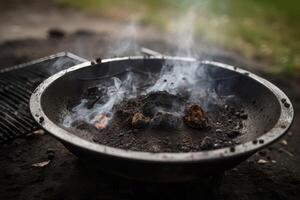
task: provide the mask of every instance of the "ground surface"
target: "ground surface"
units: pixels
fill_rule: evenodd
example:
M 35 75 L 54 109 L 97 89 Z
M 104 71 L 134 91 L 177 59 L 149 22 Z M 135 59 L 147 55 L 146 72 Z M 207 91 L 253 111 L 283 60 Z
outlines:
M 93 170 L 81 162 L 57 141 L 48 135 L 42 135 L 23 139 L 19 139 L 9 145 L 0 148 L 0 199 L 127 199 L 138 198 L 138 194 L 129 186 L 127 181 L 122 180 L 115 184 L 115 177 Z M 234 169 L 227 172 L 224 178 L 221 193 L 221 198 L 226 199 L 300 199 L 300 150 L 299 146 L 300 138 L 300 118 L 298 114 L 300 110 L 300 80 L 287 78 L 282 76 L 272 76 L 263 74 L 252 66 L 260 66 L 254 61 L 246 60 L 233 53 L 217 49 L 213 47 L 206 51 L 208 58 L 243 67 L 260 74 L 273 82 L 286 92 L 293 103 L 296 115 L 294 123 L 287 136 L 269 148 L 255 155 Z M 108 26 L 102 26 L 103 30 L 86 31 L 84 25 L 90 27 L 88 20 L 83 23 L 78 22 L 79 18 L 71 18 L 74 24 L 78 23 L 78 26 L 71 26 L 66 20 L 67 34 L 62 38 L 50 38 L 46 37 L 49 29 L 55 27 L 57 19 L 62 12 L 70 12 L 71 17 L 77 16 L 71 11 L 64 11 L 54 8 L 48 9 L 39 7 L 35 8 L 34 4 L 30 4 L 33 10 L 32 14 L 40 15 L 44 12 L 49 12 L 49 18 L 54 17 L 51 25 L 51 18 L 47 24 L 44 20 L 34 23 L 35 18 L 22 13 L 23 4 L 17 19 L 15 13 L 7 11 L 1 11 L 0 33 L 1 37 L 0 52 L 0 66 L 3 68 L 61 51 L 71 51 L 83 57 L 90 58 L 112 56 L 114 52 L 109 52 L 112 35 L 109 28 L 112 23 L 102 22 Z M 142 37 L 138 39 L 140 44 L 159 51 L 172 53 L 172 46 L 162 41 L 154 33 L 153 37 Z M 167 191 L 163 192 L 158 190 L 147 197 L 154 199 L 162 198 L 168 195 Z M 47 160 L 54 155 L 54 159 L 46 166 L 41 168 L 32 166 L 32 164 Z M 8 20 L 14 20 L 20 24 L 16 27 L 24 27 L 14 29 Z M 180 191 L 169 195 L 174 199 L 182 198 Z M 261 165 L 261 159 L 268 162 Z M 89 19 L 81 16 L 79 20 Z M 15 30 L 17 35 L 12 35 Z

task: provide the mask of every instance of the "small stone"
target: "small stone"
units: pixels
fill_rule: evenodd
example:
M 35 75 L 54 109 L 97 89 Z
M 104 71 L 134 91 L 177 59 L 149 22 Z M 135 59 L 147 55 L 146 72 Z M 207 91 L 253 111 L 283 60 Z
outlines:
M 200 146 L 202 150 L 208 150 L 213 148 L 214 146 L 212 138 L 211 138 L 207 136 L 202 140 L 202 141 Z
M 283 139 L 282 141 L 281 139 L 281 144 L 285 146 L 289 145 L 288 144 L 287 140 Z
M 234 130 L 226 133 L 229 138 L 234 138 L 241 134 L 240 131 L 236 130 Z
M 239 118 L 240 115 L 240 111 L 239 113 L 238 111 L 234 113 L 236 117 L 237 115 Z
M 216 129 L 216 133 L 222 133 L 222 129 Z
M 186 151 L 185 152 L 190 150 L 190 148 L 188 146 L 184 145 L 182 145 L 181 148 L 182 151 Z
M 263 159 L 260 159 L 256 162 L 259 164 L 264 164 L 268 163 L 268 161 Z
M 50 162 L 50 160 L 48 160 L 41 162 L 32 164 L 33 167 L 36 167 L 41 168 L 47 166 Z
M 160 149 L 159 146 L 155 145 L 152 146 L 152 151 L 155 152 L 159 152 Z
M 46 132 L 42 129 L 37 129 L 39 130 L 35 130 L 33 133 L 33 135 L 38 135 L 38 136 L 46 134 L 44 133 Z
M 243 124 L 241 123 L 237 123 L 234 129 L 238 130 L 242 128 L 243 128 Z
M 248 117 L 249 116 L 245 113 L 243 113 L 239 116 L 243 119 L 247 119 Z

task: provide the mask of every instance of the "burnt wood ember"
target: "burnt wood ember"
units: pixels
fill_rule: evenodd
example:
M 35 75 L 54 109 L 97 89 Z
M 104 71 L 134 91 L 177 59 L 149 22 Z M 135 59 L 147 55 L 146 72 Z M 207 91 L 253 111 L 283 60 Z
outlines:
M 131 123 L 134 128 L 143 128 L 149 125 L 150 119 L 149 117 L 145 117 L 142 113 L 138 112 L 139 113 L 135 113 L 132 118 Z
M 107 114 L 102 114 L 99 116 L 99 120 L 95 123 L 95 127 L 100 130 L 107 128 L 109 121 L 111 117 Z
M 188 102 L 187 98 L 162 91 L 158 92 L 152 92 L 146 95 L 141 95 L 132 99 L 126 99 L 113 107 L 113 116 L 101 115 L 96 124 L 90 124 L 85 122 L 73 123 L 72 131 L 82 137 L 89 138 L 95 142 L 114 147 L 136 151 L 157 152 L 190 152 L 211 150 L 234 145 L 239 143 L 239 137 L 242 133 L 242 122 L 244 119 L 240 115 L 235 115 L 236 112 L 247 114 L 240 105 L 233 105 L 229 102 L 224 106 L 218 105 L 214 105 L 215 107 L 206 111 L 198 104 Z M 90 107 L 90 100 L 96 97 L 101 99 L 101 90 L 93 87 L 87 89 L 83 95 L 83 98 L 88 99 L 86 106 L 91 109 L 96 106 L 97 103 Z
M 184 102 L 184 100 L 174 95 L 170 94 L 166 92 L 155 92 L 144 96 L 138 97 L 136 103 L 133 103 L 133 101 L 129 101 L 124 104 L 118 109 L 117 113 L 121 113 L 129 119 L 132 115 L 131 123 L 134 128 L 146 128 L 148 125 L 152 128 L 171 129 L 175 129 L 179 127 L 181 120 L 181 116 L 177 113 L 180 113 L 182 109 L 180 108 Z M 132 109 L 125 109 L 133 106 Z M 139 112 L 134 113 L 135 109 Z
M 193 128 L 200 129 L 206 128 L 210 125 L 208 125 L 208 120 L 205 115 L 203 110 L 199 105 L 193 104 L 187 108 L 185 112 L 184 121 L 186 125 Z

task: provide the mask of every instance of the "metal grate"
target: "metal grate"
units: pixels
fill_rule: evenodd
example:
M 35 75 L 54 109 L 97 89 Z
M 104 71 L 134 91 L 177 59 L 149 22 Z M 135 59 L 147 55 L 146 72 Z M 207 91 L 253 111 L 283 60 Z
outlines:
M 32 92 L 44 79 L 59 71 L 80 63 L 85 62 L 86 60 L 70 53 L 64 53 L 64 52 L 30 62 L 1 70 L 0 71 L 0 145 L 23 135 L 34 131 L 39 127 L 32 117 L 29 110 L 29 100 Z

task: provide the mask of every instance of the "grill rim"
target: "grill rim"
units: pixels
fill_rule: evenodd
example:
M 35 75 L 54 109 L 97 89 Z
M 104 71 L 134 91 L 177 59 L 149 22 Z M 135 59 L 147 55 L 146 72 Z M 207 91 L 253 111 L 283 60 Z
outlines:
M 61 57 L 67 57 L 75 59 L 73 60 L 78 60 L 80 62 L 87 62 L 87 60 L 74 54 L 70 52 L 58 52 L 60 53 L 52 54 L 52 55 L 41 58 L 31 61 L 27 62 L 17 65 L 16 65 L 2 69 L 0 69 L 0 73 L 8 72 L 14 70 L 27 67 L 33 65 L 44 62 L 45 61 Z
M 65 143 L 97 153 L 124 159 L 132 159 L 140 161 L 149 162 L 182 163 L 204 162 L 223 159 L 227 159 L 230 157 L 243 156 L 251 154 L 273 143 L 283 136 L 289 129 L 294 119 L 294 111 L 293 106 L 287 95 L 276 86 L 270 82 L 246 70 L 234 66 L 212 61 L 202 61 L 192 58 L 180 57 L 158 56 L 145 57 L 141 56 L 135 56 L 131 57 L 127 57 L 103 59 L 100 63 L 105 63 L 110 62 L 126 60 L 155 59 L 163 59 L 184 61 L 191 62 L 196 62 L 219 67 L 239 73 L 242 75 L 248 74 L 246 75 L 263 85 L 273 93 L 277 99 L 281 109 L 281 113 L 277 122 L 271 130 L 255 139 L 258 140 L 264 140 L 264 143 L 259 143 L 255 144 L 251 141 L 234 146 L 235 150 L 234 152 L 230 152 L 230 147 L 207 151 L 180 153 L 156 153 L 133 151 L 116 148 L 88 141 L 73 134 L 57 125 L 47 117 L 42 108 L 41 99 L 44 90 L 51 85 L 51 83 L 68 73 L 91 65 L 91 62 L 86 62 L 76 65 L 51 76 L 39 85 L 33 93 L 30 99 L 30 107 L 31 113 L 36 121 L 48 132 Z M 280 101 L 284 98 L 291 105 L 287 109 Z M 40 121 L 40 116 L 44 119 L 42 123 Z

